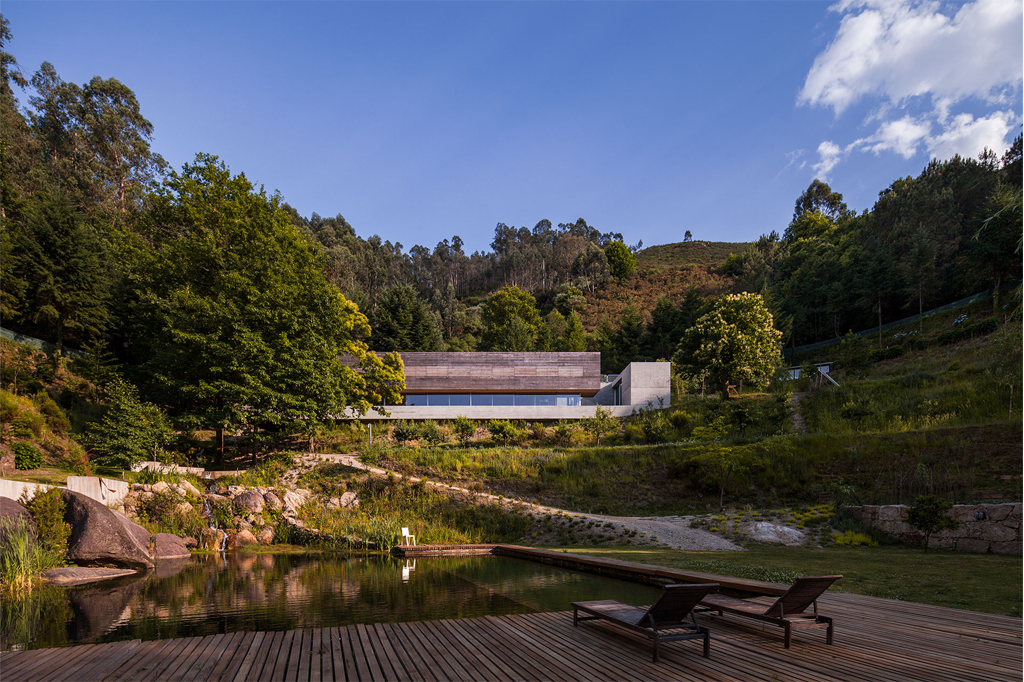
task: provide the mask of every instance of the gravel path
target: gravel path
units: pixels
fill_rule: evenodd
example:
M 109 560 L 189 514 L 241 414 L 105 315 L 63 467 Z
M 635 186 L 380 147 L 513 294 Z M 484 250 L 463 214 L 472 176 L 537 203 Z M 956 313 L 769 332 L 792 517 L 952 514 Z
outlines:
M 650 538 L 656 538 L 658 545 L 674 549 L 693 551 L 743 551 L 743 548 L 728 540 L 710 532 L 689 527 L 693 516 L 666 516 L 626 517 L 576 512 L 528 502 L 519 502 L 525 510 L 537 516 L 564 515 L 589 521 L 603 525 L 612 524 L 609 530 L 619 533 L 623 530 L 632 531 Z M 362 463 L 356 454 L 321 454 L 304 456 L 300 465 L 312 466 L 318 461 L 328 461 L 383 476 L 392 475 L 399 479 L 404 478 L 413 483 L 420 481 L 418 477 L 406 476 Z M 497 503 L 511 500 L 487 493 L 475 492 L 468 489 L 428 480 L 427 485 L 459 492 Z

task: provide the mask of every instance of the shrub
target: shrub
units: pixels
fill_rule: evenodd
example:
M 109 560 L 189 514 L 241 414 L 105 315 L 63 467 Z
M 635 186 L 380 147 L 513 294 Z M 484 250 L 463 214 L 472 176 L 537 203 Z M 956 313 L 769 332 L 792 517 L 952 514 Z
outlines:
M 31 412 L 22 412 L 13 421 L 11 435 L 16 438 L 41 438 L 45 422 L 41 414 Z
M 951 502 L 943 498 L 933 495 L 919 496 L 908 510 L 908 522 L 923 533 L 925 537 L 924 548 L 927 553 L 930 534 L 944 530 L 952 530 L 958 528 L 960 523 L 947 515 L 952 506 Z
M 39 391 L 35 397 L 34 401 L 43 417 L 47 425 L 53 432 L 61 435 L 65 435 L 69 433 L 71 429 L 71 425 L 69 419 L 57 404 L 53 400 L 48 393 L 44 391 Z
M 421 438 L 432 444 L 443 443 L 446 439 L 445 435 L 437 423 L 433 420 L 428 419 L 423 421 L 420 427 L 420 434 Z
M 415 422 L 403 420 L 399 420 L 393 423 L 392 435 L 396 442 L 404 442 L 418 438 L 420 432 Z
M 60 490 L 55 487 L 37 492 L 33 498 L 23 503 L 36 525 L 39 546 L 44 553 L 55 558 L 50 561 L 58 561 L 55 565 L 59 565 L 66 553 L 68 540 L 71 533 L 71 527 L 65 521 L 66 504 Z
M 520 435 L 518 429 L 510 422 L 506 420 L 490 420 L 488 423 L 488 430 L 494 438 L 501 440 L 506 446 L 511 441 L 519 440 Z
M 897 346 L 889 346 L 885 348 L 873 350 L 870 355 L 872 362 L 878 362 L 884 360 L 897 358 L 903 355 L 906 350 L 901 346 L 895 345 Z
M 910 345 L 913 350 L 925 350 L 931 345 L 931 341 L 927 338 L 923 337 L 914 338 Z
M 476 423 L 472 420 L 465 416 L 459 415 L 452 423 L 452 427 L 454 431 L 463 445 L 467 444 L 475 433 L 476 429 Z
M 989 317 L 978 322 L 962 327 L 956 328 L 942 332 L 938 335 L 937 340 L 938 344 L 947 345 L 978 336 L 987 335 L 997 330 L 998 324 L 997 318 Z
M 873 547 L 878 546 L 879 543 L 868 536 L 862 533 L 851 531 L 846 532 L 835 535 L 835 542 L 837 546 L 868 546 Z
M 13 422 L 21 408 L 18 398 L 13 394 L 7 391 L 0 391 L 0 421 L 5 424 Z
M 28 470 L 40 468 L 43 464 L 43 460 L 42 455 L 36 447 L 26 442 L 13 443 L 11 447 L 15 455 L 15 468 L 21 470 Z

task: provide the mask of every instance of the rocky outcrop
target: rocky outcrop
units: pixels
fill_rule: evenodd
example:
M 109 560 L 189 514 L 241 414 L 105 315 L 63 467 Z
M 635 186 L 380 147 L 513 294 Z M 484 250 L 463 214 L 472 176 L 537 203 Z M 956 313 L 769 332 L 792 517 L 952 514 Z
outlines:
M 69 561 L 85 566 L 124 568 L 139 570 L 153 568 L 154 564 L 149 547 L 150 533 L 120 514 L 109 509 L 99 502 L 78 493 L 63 490 L 62 494 L 66 504 L 65 520 L 71 527 L 67 556 Z
M 257 541 L 262 545 L 271 545 L 275 536 L 274 530 L 268 526 L 260 530 L 260 532 L 256 534 Z
M 264 493 L 264 500 L 266 504 L 270 509 L 275 510 L 279 510 L 282 508 L 283 504 L 282 500 L 275 493 L 271 492 Z
M 202 549 L 213 551 L 219 551 L 222 547 L 226 534 L 222 530 L 211 528 L 205 528 L 202 532 L 199 544 Z
M 49 583 L 62 586 L 73 586 L 117 578 L 136 574 L 134 569 L 93 568 L 73 566 L 50 569 L 41 574 L 42 579 Z
M 338 508 L 346 508 L 351 509 L 359 506 L 359 501 L 357 493 L 350 491 L 344 493 L 339 497 L 331 497 L 328 504 L 329 507 Z
M 254 491 L 247 491 L 241 493 L 234 498 L 233 503 L 236 509 L 247 513 L 256 514 L 262 513 L 264 506 L 264 495 Z
M 748 539 L 765 544 L 772 544 L 790 546 L 803 546 L 807 540 L 806 534 L 799 530 L 782 525 L 761 521 L 753 524 L 748 531 Z
M 953 505 L 949 515 L 960 523 L 958 528 L 933 534 L 929 540 L 929 548 L 950 549 L 958 551 L 1003 554 L 1022 554 L 1021 520 L 1022 504 L 1004 504 Z M 875 527 L 907 544 L 924 544 L 924 535 L 907 522 L 908 507 L 904 505 L 867 505 L 859 507 L 848 507 L 847 512 L 853 518 L 863 523 Z
M 228 537 L 228 549 L 237 549 L 256 544 L 258 543 L 257 539 L 249 530 L 242 530 Z
M 26 508 L 13 500 L 5 497 L 0 497 L 0 519 L 10 519 L 23 518 L 34 532 L 36 526 L 34 521 Z
M 189 557 L 190 553 L 183 539 L 175 535 L 167 533 L 158 533 L 153 536 L 154 549 L 153 554 L 156 560 L 176 559 Z

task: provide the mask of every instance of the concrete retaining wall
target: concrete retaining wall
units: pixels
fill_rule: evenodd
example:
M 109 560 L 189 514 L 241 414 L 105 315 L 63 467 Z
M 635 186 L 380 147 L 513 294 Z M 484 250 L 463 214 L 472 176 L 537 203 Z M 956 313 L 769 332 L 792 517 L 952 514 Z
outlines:
M 38 490 L 49 488 L 48 485 L 0 479 L 0 497 L 5 497 L 16 501 L 20 499 L 23 493 L 27 491 L 28 495 L 28 500 L 32 498 Z
M 127 481 L 97 477 L 69 476 L 67 480 L 67 488 L 73 492 L 81 493 L 108 506 L 119 504 L 130 490 L 130 485 Z
M 1003 554 L 1022 554 L 1022 537 L 1021 533 L 1022 507 L 1021 503 L 1003 504 L 954 505 L 950 513 L 953 518 L 961 522 L 959 528 L 934 534 L 929 538 L 929 548 L 953 549 L 958 551 Z M 923 544 L 924 536 L 907 522 L 907 505 L 867 505 L 848 508 L 848 512 L 854 519 L 876 528 L 908 544 Z M 980 520 L 975 517 L 981 511 L 985 517 Z
M 68 476 L 66 488 L 74 492 L 80 493 L 109 506 L 116 505 L 128 494 L 131 484 L 120 480 L 95 477 Z M 22 495 L 27 490 L 29 500 L 40 490 L 44 490 L 53 486 L 0 479 L 0 497 L 6 497 L 17 501 Z

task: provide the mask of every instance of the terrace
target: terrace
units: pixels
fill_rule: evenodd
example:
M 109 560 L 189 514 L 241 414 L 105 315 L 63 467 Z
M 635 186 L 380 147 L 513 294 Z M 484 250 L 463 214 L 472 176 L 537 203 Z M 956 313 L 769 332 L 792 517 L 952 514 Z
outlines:
M 624 630 L 595 623 L 574 628 L 570 611 L 398 623 L 380 623 L 271 632 L 235 632 L 188 638 L 94 644 L 65 648 L 0 653 L 4 680 L 76 679 L 81 680 L 346 680 L 608 680 L 641 679 L 678 680 L 983 680 L 987 682 L 1021 679 L 1021 619 L 830 591 L 820 600 L 820 610 L 836 619 L 836 642 L 828 647 L 821 632 L 797 633 L 791 650 L 784 650 L 780 631 L 736 618 L 699 617 L 712 631 L 711 658 L 701 658 L 699 646 L 688 641 L 663 646 L 660 663 L 651 664 L 649 640 Z M 492 545 L 469 548 L 420 548 L 417 553 L 469 551 L 531 556 L 536 561 L 577 563 L 591 571 L 694 581 L 717 580 L 733 589 L 755 588 L 769 594 L 786 587 L 598 558 L 587 558 L 528 548 Z

